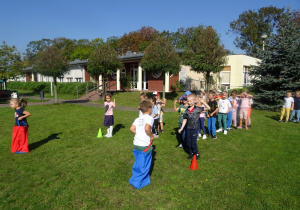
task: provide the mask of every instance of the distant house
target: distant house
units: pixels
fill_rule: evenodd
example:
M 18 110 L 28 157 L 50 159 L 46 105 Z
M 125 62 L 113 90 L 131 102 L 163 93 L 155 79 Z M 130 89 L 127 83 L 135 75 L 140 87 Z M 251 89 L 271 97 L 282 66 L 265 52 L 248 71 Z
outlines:
M 117 91 L 122 89 L 120 82 L 120 78 L 124 75 L 129 75 L 132 79 L 132 90 L 141 91 L 163 91 L 163 81 L 165 84 L 165 91 L 170 92 L 176 85 L 180 81 L 184 85 L 186 90 L 198 90 L 203 87 L 205 87 L 205 80 L 203 74 L 192 71 L 190 67 L 188 66 L 181 65 L 179 74 L 175 75 L 169 75 L 167 72 L 164 76 L 161 72 L 150 74 L 143 70 L 140 64 L 143 57 L 143 53 L 136 53 L 128 52 L 124 55 L 119 56 L 124 65 L 124 68 L 118 70 L 113 74 L 108 77 L 110 90 Z M 213 76 L 215 82 L 215 86 L 219 87 L 223 86 L 227 89 L 241 87 L 251 85 L 250 81 L 249 70 L 252 65 L 257 65 L 259 60 L 253 57 L 245 55 L 228 55 L 228 60 L 226 66 L 220 73 Z M 87 60 L 76 60 L 71 62 L 70 63 L 70 71 L 57 80 L 57 82 L 84 82 L 93 81 L 96 79 L 91 77 L 87 71 Z M 17 80 L 27 82 L 31 81 L 48 82 L 52 82 L 52 77 L 48 77 L 34 72 L 30 67 L 23 70 L 26 72 L 26 76 Z M 183 53 L 183 50 L 176 50 L 179 54 Z M 99 78 L 100 85 L 102 82 L 102 75 Z
M 217 88 L 223 87 L 225 89 L 229 89 L 240 88 L 251 85 L 251 78 L 249 73 L 251 66 L 257 66 L 260 61 L 261 60 L 247 55 L 240 54 L 236 55 L 227 55 L 227 62 L 225 66 L 221 72 L 217 74 L 213 75 L 215 83 L 213 86 Z M 193 90 L 198 90 L 205 87 L 205 79 L 203 74 L 192 71 L 189 66 L 182 66 L 180 77 L 181 81 L 185 81 L 184 82 L 186 89 Z

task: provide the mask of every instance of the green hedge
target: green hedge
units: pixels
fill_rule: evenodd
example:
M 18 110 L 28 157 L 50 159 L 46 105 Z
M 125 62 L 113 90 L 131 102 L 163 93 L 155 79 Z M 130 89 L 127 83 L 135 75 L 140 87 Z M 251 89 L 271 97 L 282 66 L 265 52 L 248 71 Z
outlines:
M 11 82 L 7 82 L 7 88 L 10 89 L 30 90 L 34 92 L 38 92 L 42 90 L 49 93 L 51 92 L 51 86 L 50 82 L 27 82 L 9 81 Z M 75 82 L 70 82 L 66 83 L 57 83 L 57 90 L 59 95 L 59 93 L 64 94 L 70 94 L 75 95 L 77 94 L 76 89 L 77 86 L 81 85 L 83 85 L 78 88 L 80 89 L 84 88 L 84 87 L 83 83 Z M 85 93 L 85 89 L 79 91 L 79 94 L 81 94 Z

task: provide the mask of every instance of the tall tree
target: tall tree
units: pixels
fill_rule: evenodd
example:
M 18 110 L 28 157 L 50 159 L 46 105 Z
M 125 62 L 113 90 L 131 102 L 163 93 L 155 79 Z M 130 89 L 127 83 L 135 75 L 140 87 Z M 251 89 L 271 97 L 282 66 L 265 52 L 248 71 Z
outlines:
M 112 37 L 108 37 L 106 41 L 106 45 L 107 44 L 118 52 L 118 47 L 117 47 L 120 40 L 120 37 L 114 36 L 110 36 Z
M 16 78 L 21 75 L 23 75 L 22 69 L 24 64 L 23 63 L 21 59 L 20 53 L 18 52 L 16 47 L 14 46 L 9 46 L 3 41 L 1 46 L 0 47 L 0 79 L 4 80 L 6 83 L 6 80 L 12 78 Z
M 213 81 L 212 79 L 212 75 L 221 71 L 226 63 L 226 56 L 227 54 L 225 49 L 224 51 L 224 45 L 221 44 L 220 38 L 216 31 L 211 26 L 205 27 L 200 25 L 195 31 L 192 38 L 189 43 L 188 47 L 183 54 L 182 58 L 185 65 L 190 65 L 191 69 L 199 73 L 203 73 L 205 77 L 206 83 L 206 90 L 210 90 L 210 85 Z
M 44 47 L 52 45 L 52 40 L 48 39 L 40 39 L 42 40 L 34 41 L 30 41 L 28 45 L 27 45 L 25 61 L 26 59 L 29 63 L 29 65 L 32 65 L 34 61 L 33 61 L 37 53 L 43 50 L 44 48 Z
M 59 38 L 55 38 L 52 42 L 54 46 L 55 45 L 70 61 L 71 57 L 72 53 L 73 53 L 77 46 L 76 43 L 77 41 L 74 39 L 70 39 L 63 37 L 57 37 Z
M 164 76 L 167 72 L 170 74 L 178 74 L 180 70 L 180 61 L 181 63 L 179 56 L 174 47 L 165 37 L 160 36 L 153 41 L 145 51 L 141 64 L 142 68 L 148 73 L 152 73 L 161 72 Z M 165 98 L 165 84 L 163 79 L 163 98 Z
M 242 13 L 237 20 L 230 22 L 230 26 L 231 30 L 230 31 L 237 35 L 234 43 L 238 49 L 239 48 L 245 51 L 247 55 L 258 56 L 258 49 L 262 48 L 263 42 L 261 36 L 264 32 L 269 36 L 273 33 L 281 18 L 284 12 L 284 8 L 278 8 L 271 6 L 267 7 L 261 7 L 258 11 L 254 10 L 249 10 Z
M 148 26 L 148 27 L 143 26 L 142 28 L 135 31 L 131 32 L 128 34 L 125 33 L 120 39 L 117 46 L 120 52 L 122 53 L 126 53 L 127 51 L 138 52 L 138 51 L 143 52 L 151 43 L 158 35 L 159 33 L 157 30 L 152 27 Z
M 54 88 L 55 98 L 55 103 L 58 103 L 57 90 L 57 78 L 58 78 L 62 76 L 69 71 L 69 66 L 67 57 L 63 54 L 61 50 L 60 50 L 55 46 L 47 46 L 41 51 L 37 54 L 33 68 L 35 71 L 43 75 L 53 77 Z
M 256 106 L 261 109 L 274 110 L 279 109 L 282 105 L 286 90 L 294 91 L 299 90 L 300 84 L 300 26 L 291 14 L 286 12 L 278 24 L 276 33 L 272 34 L 268 39 L 265 46 L 265 50 L 260 50 L 262 61 L 257 67 L 254 66 L 250 72 L 253 77 L 252 84 L 253 82 L 253 89 L 256 94 Z
M 108 45 L 106 44 L 102 44 L 104 45 L 99 45 L 90 55 L 88 62 L 87 71 L 96 78 L 99 78 L 99 75 L 102 75 L 103 86 L 103 90 L 104 96 L 106 93 L 106 85 L 107 77 L 113 73 L 117 71 L 117 69 L 122 67 L 122 63 L 118 57 L 118 53 L 112 48 Z

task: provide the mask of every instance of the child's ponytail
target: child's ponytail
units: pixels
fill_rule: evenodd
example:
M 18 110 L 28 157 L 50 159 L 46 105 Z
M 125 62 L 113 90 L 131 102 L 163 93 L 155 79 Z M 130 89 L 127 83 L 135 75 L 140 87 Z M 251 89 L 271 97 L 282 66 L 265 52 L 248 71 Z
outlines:
M 19 100 L 19 106 L 23 108 L 24 109 L 27 105 L 27 100 L 22 98 Z

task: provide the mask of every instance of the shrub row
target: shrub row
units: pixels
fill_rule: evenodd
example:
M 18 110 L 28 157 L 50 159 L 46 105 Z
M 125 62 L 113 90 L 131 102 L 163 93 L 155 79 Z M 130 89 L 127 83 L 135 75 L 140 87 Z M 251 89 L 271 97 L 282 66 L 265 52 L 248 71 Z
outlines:
M 51 86 L 50 82 L 25 82 L 13 81 L 9 81 L 11 82 L 7 82 L 7 88 L 10 89 L 30 90 L 34 92 L 38 92 L 42 90 L 49 93 L 51 92 Z M 85 91 L 83 83 L 75 82 L 71 82 L 69 83 L 57 83 L 57 90 L 59 95 L 59 93 L 64 94 L 70 94 L 75 95 L 77 94 L 76 89 L 76 87 L 81 86 L 78 88 L 82 90 L 79 91 L 79 94 L 81 94 L 85 93 Z

